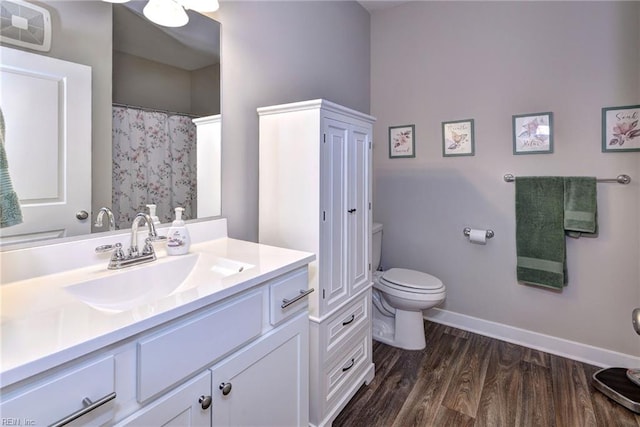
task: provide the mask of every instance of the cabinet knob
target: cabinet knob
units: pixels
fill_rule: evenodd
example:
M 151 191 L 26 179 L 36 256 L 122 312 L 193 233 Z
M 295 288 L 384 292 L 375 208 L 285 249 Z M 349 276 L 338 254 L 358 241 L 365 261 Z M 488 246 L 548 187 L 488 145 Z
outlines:
M 346 212 L 351 213 L 355 213 L 356 211 L 356 209 L 354 208 L 350 209 Z
M 212 397 L 210 396 L 206 396 L 202 395 L 199 399 L 199 403 L 200 403 L 203 410 L 204 410 L 208 409 L 211 405 L 212 401 Z
M 85 220 L 89 217 L 89 213 L 85 210 L 81 210 L 77 212 L 76 213 L 75 215 L 78 220 Z
M 232 384 L 230 383 L 221 383 L 219 387 L 220 390 L 222 390 L 222 394 L 225 396 L 229 394 L 232 388 Z

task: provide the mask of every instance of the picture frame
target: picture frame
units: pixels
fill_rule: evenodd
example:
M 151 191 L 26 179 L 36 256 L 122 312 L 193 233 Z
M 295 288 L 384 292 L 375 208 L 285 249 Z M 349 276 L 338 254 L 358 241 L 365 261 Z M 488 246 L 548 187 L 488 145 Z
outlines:
M 415 125 L 403 125 L 399 126 L 389 126 L 389 158 L 415 158 Z
M 540 113 L 521 114 L 512 116 L 513 150 L 513 155 L 528 154 L 546 154 L 553 153 L 554 146 L 553 129 L 553 112 L 542 112 Z
M 442 122 L 442 149 L 443 157 L 475 156 L 474 118 L 461 120 Z
M 602 152 L 619 152 L 640 151 L 640 105 L 609 107 L 602 108 Z

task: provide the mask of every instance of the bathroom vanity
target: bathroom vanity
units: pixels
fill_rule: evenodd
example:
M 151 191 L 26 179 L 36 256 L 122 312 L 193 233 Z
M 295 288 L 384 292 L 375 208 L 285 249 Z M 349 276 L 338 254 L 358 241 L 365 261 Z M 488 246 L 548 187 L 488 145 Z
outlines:
M 313 254 L 226 238 L 225 219 L 188 224 L 194 240 L 189 255 L 167 258 L 160 249 L 155 262 L 116 271 L 106 271 L 108 258 L 92 253 L 95 246 L 128 239 L 123 235 L 86 239 L 29 249 L 2 252 L 2 345 L 0 410 L 3 422 L 21 425 L 151 425 L 307 425 L 309 380 L 308 263 L 314 260 Z

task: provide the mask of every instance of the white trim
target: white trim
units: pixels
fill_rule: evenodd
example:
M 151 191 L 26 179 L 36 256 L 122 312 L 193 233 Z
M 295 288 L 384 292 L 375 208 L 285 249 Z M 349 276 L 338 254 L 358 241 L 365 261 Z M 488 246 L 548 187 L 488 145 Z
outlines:
M 315 109 L 320 109 L 320 108 L 350 117 L 358 120 L 362 120 L 369 123 L 373 123 L 377 120 L 369 115 L 334 103 L 323 99 L 317 99 L 305 101 L 257 108 L 258 115 L 263 116 L 273 114 L 277 114 Z
M 498 323 L 442 309 L 434 308 L 427 311 L 423 317 L 428 320 L 472 332 L 535 349 L 601 367 L 610 367 L 615 366 L 631 368 L 640 367 L 640 357 L 613 351 L 589 345 L 519 328 Z

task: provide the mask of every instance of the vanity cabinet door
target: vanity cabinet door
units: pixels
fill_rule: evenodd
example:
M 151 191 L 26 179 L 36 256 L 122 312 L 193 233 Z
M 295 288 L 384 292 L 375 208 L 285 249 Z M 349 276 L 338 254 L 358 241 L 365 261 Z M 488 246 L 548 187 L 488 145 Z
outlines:
M 122 427 L 126 426 L 135 427 L 143 426 L 166 427 L 172 426 L 177 427 L 203 427 L 211 425 L 211 373 L 207 370 L 186 383 L 165 394 L 150 404 L 119 423 L 115 427 Z
M 308 398 L 309 365 L 308 340 L 308 322 L 307 313 L 303 312 L 278 328 L 212 368 L 213 405 L 212 426 L 279 426 L 308 426 L 309 403 Z

